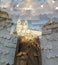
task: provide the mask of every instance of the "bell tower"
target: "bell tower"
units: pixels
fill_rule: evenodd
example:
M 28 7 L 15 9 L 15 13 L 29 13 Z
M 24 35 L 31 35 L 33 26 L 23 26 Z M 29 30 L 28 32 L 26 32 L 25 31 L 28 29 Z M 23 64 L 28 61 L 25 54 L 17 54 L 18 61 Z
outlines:
M 28 22 L 29 21 L 25 20 L 23 25 L 25 30 L 29 29 L 28 28 Z
M 19 19 L 18 18 L 17 23 L 16 30 L 18 35 L 21 33 L 22 29 L 21 20 Z

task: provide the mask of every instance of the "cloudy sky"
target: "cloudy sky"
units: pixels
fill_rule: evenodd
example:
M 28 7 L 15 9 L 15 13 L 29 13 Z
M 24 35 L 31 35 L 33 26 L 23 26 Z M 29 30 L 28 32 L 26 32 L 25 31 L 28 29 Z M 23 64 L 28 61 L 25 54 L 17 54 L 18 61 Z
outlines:
M 1 2 L 0 2 L 1 4 L 0 4 L 0 7 L 2 7 L 2 10 L 4 8 L 5 11 L 8 11 L 11 15 L 15 14 L 15 15 L 20 16 L 21 18 L 24 18 L 27 17 L 27 20 L 28 18 L 30 19 L 30 18 L 40 19 L 38 18 L 39 15 L 43 15 L 43 14 L 54 14 L 55 15 L 54 13 L 55 13 L 56 10 L 58 10 L 58 1 L 57 0 L 1 0 Z M 1 2 L 2 2 L 2 3 Z M 11 2 L 11 3 L 10 3 Z M 56 12 L 57 13 L 57 12 Z M 21 16 L 22 16 L 22 17 Z
M 2 7 L 2 9 L 3 9 L 12 15 L 14 14 L 18 16 L 21 18 L 24 19 L 24 18 L 27 18 L 27 19 L 37 19 L 38 20 L 39 19 L 39 15 L 44 15 L 44 14 L 48 14 L 49 15 L 50 14 L 50 16 L 52 16 L 51 14 L 54 14 L 53 16 L 56 14 L 57 17 L 57 14 L 56 13 L 58 13 L 58 12 L 55 11 L 58 10 L 58 1 L 57 0 L 1 0 L 2 3 L 0 4 L 0 7 Z M 9 2 L 12 2 L 12 3 L 9 3 Z M 18 1 L 20 1 L 18 2 Z M 55 14 L 54 14 L 55 13 Z
M 24 20 L 26 19 L 33 22 L 32 23 L 29 22 L 30 24 L 29 26 L 34 28 L 36 28 L 36 26 L 38 26 L 39 23 L 39 27 L 37 27 L 37 28 L 40 28 L 42 26 L 42 23 L 44 25 L 49 20 L 53 18 L 58 21 L 58 0 L 1 0 L 1 2 L 0 2 L 0 7 L 3 10 L 7 11 L 9 13 L 10 16 L 15 22 L 19 17 L 21 20 Z M 36 22 L 35 24 L 34 22 Z M 15 19 L 17 19 L 15 20 Z M 31 25 L 31 24 L 33 24 Z M 33 25 L 33 26 L 32 26 Z M 35 26 L 35 27 L 34 27 Z

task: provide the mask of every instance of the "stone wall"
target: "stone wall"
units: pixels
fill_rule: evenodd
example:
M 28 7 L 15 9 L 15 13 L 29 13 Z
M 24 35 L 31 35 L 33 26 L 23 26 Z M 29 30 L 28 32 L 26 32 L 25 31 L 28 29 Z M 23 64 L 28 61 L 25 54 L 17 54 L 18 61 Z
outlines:
M 4 21 L 0 21 L 0 65 L 7 65 L 8 62 L 10 65 L 14 64 L 13 63 L 14 59 L 15 51 L 17 40 L 17 35 L 11 34 L 13 35 L 10 34 L 12 23 L 10 20 L 6 20 Z
M 53 22 L 55 23 L 50 23 L 49 25 L 49 23 L 44 26 L 42 30 L 42 36 L 40 38 L 42 53 L 42 65 L 58 65 L 58 23 Z M 12 23 L 10 20 L 5 20 L 7 21 L 0 21 L 0 65 L 7 65 L 8 62 L 10 65 L 12 65 L 14 61 L 14 59 L 16 46 L 17 40 L 17 35 L 13 34 L 10 34 Z
M 42 65 L 58 65 L 58 23 L 57 22 L 53 22 L 51 23 L 46 23 L 48 24 L 44 26 L 42 31 L 42 33 L 43 31 L 42 36 L 40 40 L 41 42 L 42 54 Z

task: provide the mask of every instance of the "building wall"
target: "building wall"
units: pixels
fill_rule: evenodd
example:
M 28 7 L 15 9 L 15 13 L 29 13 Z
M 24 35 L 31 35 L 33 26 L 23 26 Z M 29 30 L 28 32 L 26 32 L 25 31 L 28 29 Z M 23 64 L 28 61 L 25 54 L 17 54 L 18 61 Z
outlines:
M 43 29 L 43 34 L 40 38 L 41 46 L 42 51 L 41 49 L 42 53 L 42 65 L 58 65 L 58 30 L 57 26 L 58 28 L 58 24 L 50 26 L 49 27 L 51 28 L 47 29 Z M 6 65 L 8 63 L 11 65 L 13 64 L 14 60 L 15 52 L 17 40 L 17 35 L 11 34 L 10 33 L 11 28 L 12 24 L 10 21 L 0 21 L 0 65 Z M 56 31 L 51 29 L 54 27 L 54 29 L 57 29 Z M 55 27 L 56 25 L 56 28 Z
M 9 21 L 0 21 L 0 65 L 6 65 L 8 63 L 11 65 L 13 64 L 14 59 L 15 51 L 17 40 L 17 36 L 15 35 L 11 35 L 10 32 L 12 23 Z
M 42 65 L 58 65 L 58 22 L 57 24 L 53 24 L 48 26 L 47 29 L 44 29 L 42 30 L 43 34 L 40 40 L 41 41 L 42 55 Z

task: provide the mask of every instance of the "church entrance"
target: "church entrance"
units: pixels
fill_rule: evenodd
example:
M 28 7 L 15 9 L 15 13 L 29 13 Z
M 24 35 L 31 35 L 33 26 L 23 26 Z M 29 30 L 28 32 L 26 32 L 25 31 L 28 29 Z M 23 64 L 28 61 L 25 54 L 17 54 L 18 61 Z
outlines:
M 23 36 L 19 37 L 18 38 L 16 49 L 14 61 L 14 65 L 42 65 L 41 54 L 41 50 L 39 38 L 37 37 L 29 40 L 27 39 Z

